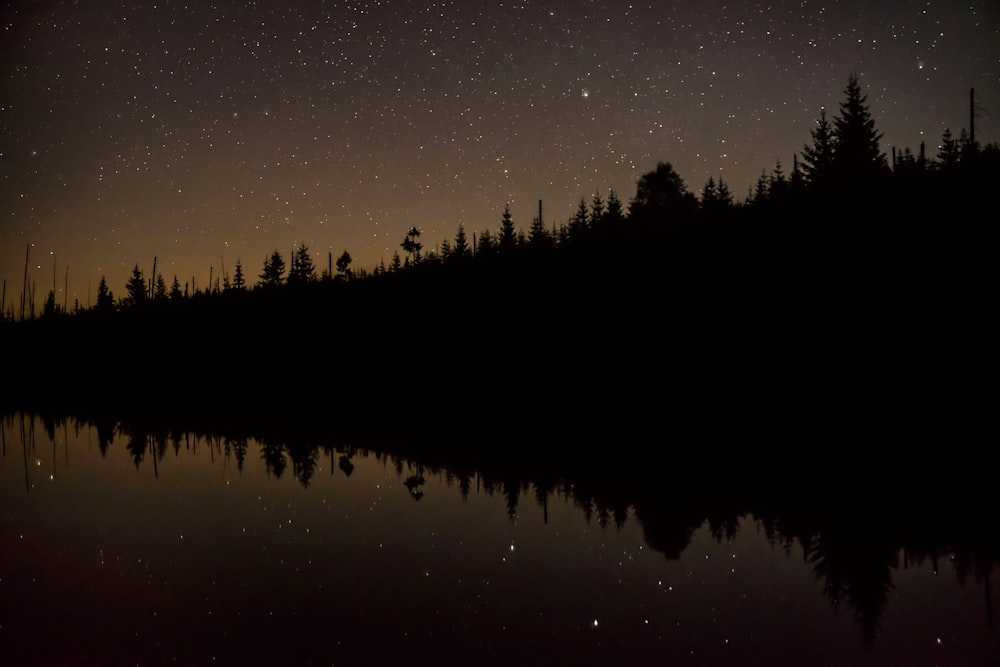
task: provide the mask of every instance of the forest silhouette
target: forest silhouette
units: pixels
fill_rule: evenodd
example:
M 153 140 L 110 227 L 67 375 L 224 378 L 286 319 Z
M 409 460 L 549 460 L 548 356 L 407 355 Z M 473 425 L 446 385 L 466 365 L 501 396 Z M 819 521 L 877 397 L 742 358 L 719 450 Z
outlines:
M 811 436 L 834 439 L 859 432 L 896 436 L 911 428 L 933 437 L 968 428 L 985 399 L 972 387 L 988 335 L 990 215 L 996 208 L 993 189 L 1000 175 L 1000 146 L 975 140 L 975 112 L 956 140 L 947 130 L 934 157 L 907 149 L 886 156 L 858 79 L 851 75 L 838 111 L 828 120 L 824 110 L 787 174 L 779 160 L 739 202 L 722 179 L 710 178 L 696 196 L 666 160 L 641 177 L 626 205 L 614 191 L 583 200 L 570 220 L 548 222 L 541 209 L 525 231 L 505 208 L 499 228 L 472 232 L 460 225 L 454 237 L 428 250 L 418 228 L 410 228 L 388 266 L 355 271 L 347 251 L 319 271 L 305 245 L 286 260 L 277 249 L 265 261 L 255 284 L 242 263 L 203 290 L 135 267 L 120 299 L 102 277 L 94 308 L 59 308 L 54 290 L 36 315 L 33 286 L 24 285 L 18 304 L 4 304 L 0 333 L 9 352 L 6 403 L 23 406 L 58 405 L 141 411 L 224 411 L 281 416 L 311 414 L 408 434 L 502 443 L 499 447 L 573 449 L 580 438 L 610 442 L 644 439 L 651 433 L 697 432 L 699 438 L 758 432 L 778 439 Z

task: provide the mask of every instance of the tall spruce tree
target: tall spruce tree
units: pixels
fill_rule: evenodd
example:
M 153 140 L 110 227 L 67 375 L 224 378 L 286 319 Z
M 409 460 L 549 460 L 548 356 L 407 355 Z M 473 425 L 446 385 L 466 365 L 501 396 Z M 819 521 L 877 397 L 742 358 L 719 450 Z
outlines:
M 508 203 L 504 209 L 501 220 L 501 225 L 498 239 L 500 251 L 505 252 L 513 251 L 517 244 L 517 232 L 514 226 L 510 209 Z
M 136 264 L 126 285 L 126 301 L 127 305 L 134 306 L 144 302 L 148 296 L 145 280 L 142 272 Z
M 105 276 L 102 274 L 97 290 L 96 309 L 100 311 L 109 311 L 114 309 L 114 296 L 107 283 Z
M 471 256 L 471 251 L 468 242 L 467 236 L 463 224 L 459 224 L 452 250 L 452 258 L 458 260 L 464 259 Z
M 236 290 L 244 290 L 246 286 L 245 279 L 243 272 L 241 261 L 238 259 L 235 266 L 234 272 L 234 276 L 232 284 L 232 288 Z
M 804 146 L 802 153 L 802 172 L 806 181 L 815 189 L 823 188 L 831 184 L 833 169 L 833 135 L 832 128 L 826 114 L 826 109 L 822 108 L 820 112 L 820 116 L 811 132 L 812 143 Z
M 285 263 L 283 258 L 278 250 L 274 250 L 269 257 L 265 259 L 264 265 L 260 276 L 261 286 L 266 287 L 271 287 L 280 285 L 284 282 Z
M 833 160 L 837 178 L 843 184 L 853 184 L 861 182 L 871 182 L 886 174 L 888 170 L 887 160 L 879 145 L 883 134 L 876 130 L 874 119 L 867 104 L 867 96 L 862 93 L 856 75 L 851 75 L 845 90 L 846 99 L 841 103 L 839 112 L 833 121 Z
M 307 246 L 303 244 L 298 247 L 293 255 L 292 262 L 287 281 L 288 285 L 300 285 L 316 281 L 318 278 L 314 263 L 309 253 Z

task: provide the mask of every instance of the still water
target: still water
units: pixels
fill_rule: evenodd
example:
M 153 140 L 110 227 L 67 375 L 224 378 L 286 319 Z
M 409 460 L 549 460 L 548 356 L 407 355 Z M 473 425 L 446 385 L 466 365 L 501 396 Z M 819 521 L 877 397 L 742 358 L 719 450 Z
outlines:
M 609 665 L 1000 665 L 989 575 L 995 560 L 958 554 L 937 543 L 918 550 L 886 539 L 863 549 L 882 559 L 873 567 L 835 556 L 837 539 L 747 511 L 718 515 L 694 505 L 662 507 L 608 503 L 562 479 L 535 483 L 472 469 L 456 471 L 345 443 L 317 443 L 305 450 L 291 450 L 278 442 L 181 432 L 151 437 L 69 418 L 53 421 L 19 413 L 4 417 L 0 483 L 0 663 L 12 665 L 231 665 L 542 664 Z

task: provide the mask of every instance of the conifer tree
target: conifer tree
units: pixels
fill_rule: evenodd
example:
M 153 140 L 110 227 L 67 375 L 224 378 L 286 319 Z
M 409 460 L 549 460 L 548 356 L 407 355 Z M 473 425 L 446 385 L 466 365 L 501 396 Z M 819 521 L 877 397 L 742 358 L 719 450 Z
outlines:
M 504 252 L 508 252 L 514 249 L 517 244 L 517 233 L 512 220 L 512 215 L 510 211 L 509 204 L 506 204 L 501 219 L 501 224 L 498 241 L 500 251 Z
M 298 247 L 293 255 L 292 262 L 287 281 L 288 285 L 300 285 L 316 281 L 318 278 L 314 264 L 308 250 L 307 246 L 303 244 Z
M 463 224 L 459 224 L 452 250 L 452 257 L 456 259 L 463 259 L 471 256 L 471 251 L 469 247 L 465 230 Z
M 734 203 L 732 194 L 724 180 L 723 180 L 721 176 L 718 182 L 718 203 L 721 208 L 731 208 Z
M 837 177 L 842 184 L 870 182 L 885 174 L 888 168 L 885 154 L 881 150 L 879 144 L 883 134 L 875 129 L 875 122 L 867 104 L 867 96 L 862 94 L 856 75 L 851 75 L 845 91 L 846 99 L 840 104 L 840 111 L 833 121 L 833 160 Z
M 169 300 L 172 302 L 179 302 L 183 296 L 178 278 L 175 273 L 169 294 Z
M 113 310 L 115 301 L 113 294 L 108 285 L 105 276 L 102 275 L 97 288 L 96 309 L 102 311 Z
M 478 244 L 476 248 L 476 256 L 488 257 L 495 254 L 497 250 L 497 246 L 492 234 L 488 228 L 480 234 Z
M 946 128 L 943 133 L 937 156 L 939 168 L 946 170 L 953 168 L 958 163 L 959 153 L 957 144 L 952 135 L 950 128 Z
M 568 220 L 568 227 L 569 239 L 572 241 L 577 241 L 583 238 L 588 230 L 589 218 L 588 208 L 585 200 L 582 196 L 578 203 L 577 209 L 574 215 Z
M 713 176 L 709 176 L 702 190 L 702 196 L 700 204 L 703 210 L 710 211 L 718 205 L 718 189 Z
M 423 246 L 418 240 L 421 233 L 419 229 L 414 226 L 409 229 L 402 243 L 400 244 L 404 251 L 409 254 L 408 261 L 413 264 L 419 263 L 421 258 L 420 253 Z
M 269 257 L 265 259 L 263 269 L 260 275 L 261 287 L 274 287 L 282 284 L 284 280 L 285 263 L 279 251 L 275 250 Z
M 613 226 L 624 221 L 625 217 L 624 208 L 614 189 L 611 189 L 608 196 L 606 203 L 605 219 L 608 224 Z
M 126 285 L 126 291 L 127 295 L 126 300 L 127 305 L 134 306 L 144 302 L 147 298 L 146 285 L 142 272 L 136 264 Z
M 538 216 L 534 216 L 529 227 L 528 235 L 525 243 L 530 247 L 537 248 L 551 245 L 551 237 L 548 231 L 544 228 L 542 220 Z
M 590 208 L 589 226 L 592 228 L 596 228 L 604 223 L 605 207 L 605 203 L 599 191 L 597 191 L 593 196 L 591 201 Z
M 232 284 L 232 288 L 236 290 L 245 290 L 246 285 L 241 262 L 238 258 L 234 271 L 234 276 Z
M 828 186 L 832 177 L 833 161 L 833 145 L 832 128 L 826 116 L 825 108 L 820 110 L 820 117 L 817 121 L 816 126 L 811 132 L 812 144 L 805 145 L 802 152 L 803 160 L 802 170 L 809 184 L 815 188 L 820 188 Z
M 350 265 L 352 262 L 352 258 L 346 249 L 338 259 L 337 258 L 336 265 L 337 271 L 344 280 L 348 280 L 352 277 L 352 273 L 350 269 Z
M 162 273 L 158 273 L 154 282 L 153 299 L 159 301 L 167 300 L 167 289 L 164 277 L 163 277 Z

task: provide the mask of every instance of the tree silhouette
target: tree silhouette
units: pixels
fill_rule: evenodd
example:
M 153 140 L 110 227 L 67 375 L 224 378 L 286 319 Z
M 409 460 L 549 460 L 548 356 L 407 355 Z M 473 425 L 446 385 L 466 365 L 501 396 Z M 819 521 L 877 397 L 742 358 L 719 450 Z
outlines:
M 471 256 L 471 252 L 464 227 L 465 226 L 460 223 L 455 238 L 454 245 L 452 249 L 452 258 L 459 260 L 465 259 Z
M 336 261 L 336 268 L 339 274 L 346 280 L 350 279 L 351 275 L 350 266 L 352 258 L 346 249 Z
M 105 276 L 102 275 L 99 282 L 97 290 L 96 308 L 100 311 L 104 311 L 113 310 L 115 301 L 113 294 L 109 288 Z
M 57 314 L 58 310 L 56 303 L 56 299 L 54 290 L 50 290 L 43 306 L 42 316 L 45 318 L 49 318 L 53 317 Z
M 534 216 L 530 225 L 527 239 L 527 243 L 531 248 L 550 247 L 552 241 L 551 237 L 543 225 L 542 219 L 538 216 Z
M 576 213 L 568 220 L 568 232 L 570 241 L 579 241 L 585 236 L 589 227 L 589 220 L 590 218 L 586 201 L 582 196 L 578 203 Z
M 155 301 L 164 301 L 167 297 L 167 288 L 162 273 L 158 273 L 154 282 L 153 297 Z
M 504 209 L 501 220 L 501 224 L 498 241 L 499 241 L 499 248 L 501 252 L 508 252 L 514 249 L 517 244 L 517 233 L 512 220 L 512 216 L 508 203 Z
M 597 191 L 593 196 L 590 204 L 589 221 L 590 228 L 595 229 L 604 223 L 605 203 L 599 191 Z
M 688 191 L 683 180 L 669 162 L 659 162 L 656 169 L 642 175 L 638 182 L 636 192 L 629 206 L 629 217 L 641 223 L 672 223 L 686 220 L 690 214 L 696 210 L 698 205 L 696 197 Z
M 421 233 L 419 229 L 414 226 L 409 229 L 404 240 L 400 245 L 409 256 L 410 262 L 414 264 L 420 262 L 420 252 L 423 246 L 418 240 Z
M 803 160 L 802 170 L 808 182 L 816 188 L 824 187 L 829 184 L 832 177 L 833 161 L 833 141 L 832 130 L 824 108 L 820 112 L 820 116 L 811 132 L 812 143 L 804 146 L 802 154 Z
M 235 266 L 232 284 L 232 288 L 236 290 L 244 290 L 246 285 L 241 262 L 238 258 Z
M 263 269 L 260 275 L 261 286 L 266 287 L 271 287 L 280 285 L 284 282 L 285 263 L 279 251 L 275 249 L 269 257 L 265 259 Z
M 477 256 L 488 257 L 495 254 L 497 250 L 497 246 L 492 234 L 488 228 L 480 234 L 478 244 L 475 251 Z
M 126 300 L 127 305 L 134 306 L 144 302 L 147 296 L 145 280 L 142 273 L 137 264 L 136 264 L 126 285 L 126 291 L 127 295 Z
M 958 163 L 959 155 L 958 147 L 952 135 L 950 128 L 946 128 L 943 133 L 937 156 L 937 160 L 940 168 L 944 170 L 948 170 L 955 167 Z
M 718 188 L 713 177 L 709 176 L 702 191 L 701 206 L 702 210 L 710 211 L 717 207 L 719 199 Z
M 170 301 L 175 303 L 180 301 L 183 296 L 178 278 L 176 274 L 173 279 L 168 297 Z
M 616 192 L 612 189 L 609 193 L 606 203 L 606 209 L 604 217 L 607 224 L 612 227 L 624 221 L 625 219 L 624 207 Z
M 300 285 L 316 281 L 318 279 L 314 264 L 308 250 L 307 246 L 303 244 L 298 247 L 293 255 L 292 262 L 287 281 L 288 285 Z
M 844 183 L 863 181 L 872 181 L 887 172 L 887 163 L 885 154 L 880 151 L 879 143 L 883 135 L 875 129 L 875 122 L 866 103 L 868 97 L 862 93 L 856 75 L 851 75 L 845 90 L 846 99 L 840 104 L 840 111 L 833 121 L 833 159 L 838 178 Z

